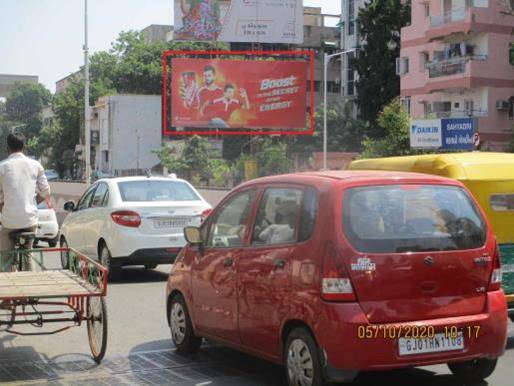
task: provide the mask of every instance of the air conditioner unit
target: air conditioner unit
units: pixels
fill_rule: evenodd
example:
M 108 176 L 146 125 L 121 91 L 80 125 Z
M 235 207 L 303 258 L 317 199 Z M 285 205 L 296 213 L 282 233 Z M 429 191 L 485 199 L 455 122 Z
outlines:
M 507 110 L 510 108 L 510 104 L 509 101 L 503 100 L 499 100 L 497 101 L 496 102 L 496 109 L 499 110 Z

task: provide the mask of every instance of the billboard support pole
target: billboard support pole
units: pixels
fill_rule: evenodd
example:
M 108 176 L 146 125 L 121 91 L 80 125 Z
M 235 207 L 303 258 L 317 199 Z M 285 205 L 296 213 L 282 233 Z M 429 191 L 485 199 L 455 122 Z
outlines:
M 331 59 L 337 57 L 341 57 L 349 53 L 354 52 L 358 49 L 353 48 L 352 49 L 346 50 L 336 53 L 330 55 L 326 53 L 324 55 L 324 76 L 323 80 L 324 84 L 323 122 L 323 170 L 328 170 L 327 163 L 327 144 L 328 140 L 327 129 L 327 109 L 328 79 L 328 66 Z

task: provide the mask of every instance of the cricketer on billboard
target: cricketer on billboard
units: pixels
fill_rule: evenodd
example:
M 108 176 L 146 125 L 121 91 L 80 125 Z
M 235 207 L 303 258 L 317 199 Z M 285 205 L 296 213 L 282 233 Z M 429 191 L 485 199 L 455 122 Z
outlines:
M 171 80 L 171 122 L 173 127 L 259 129 L 265 128 L 292 129 L 306 129 L 307 93 L 307 63 L 303 61 L 224 60 L 220 59 L 188 59 L 176 58 L 171 60 L 172 75 Z
M 298 44 L 303 43 L 303 0 L 175 0 L 174 15 L 175 24 L 174 39 L 179 40 L 214 41 L 275 43 Z

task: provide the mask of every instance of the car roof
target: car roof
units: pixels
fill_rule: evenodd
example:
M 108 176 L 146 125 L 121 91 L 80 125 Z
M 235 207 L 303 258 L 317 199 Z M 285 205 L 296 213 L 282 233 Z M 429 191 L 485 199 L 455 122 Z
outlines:
M 514 178 L 514 154 L 505 153 L 483 152 L 466 152 L 462 153 L 440 154 L 432 154 L 357 160 L 352 162 L 349 168 L 353 170 L 384 170 L 421 171 L 425 173 L 442 175 L 461 180 L 502 180 Z
M 143 181 L 172 181 L 187 182 L 187 181 L 180 179 L 176 178 L 172 178 L 161 176 L 153 176 L 149 177 L 143 176 L 136 176 L 132 177 L 124 177 L 102 178 L 97 181 L 110 182 L 116 183 L 120 182 Z
M 326 171 L 295 173 L 259 178 L 243 184 L 247 186 L 255 184 L 278 183 L 298 183 L 302 184 L 315 185 L 324 181 L 330 181 L 345 184 L 351 184 L 355 182 L 384 183 L 392 182 L 403 183 L 431 183 L 440 184 L 461 185 L 454 180 L 444 177 L 419 173 L 413 173 L 390 171 L 343 170 L 341 171 Z

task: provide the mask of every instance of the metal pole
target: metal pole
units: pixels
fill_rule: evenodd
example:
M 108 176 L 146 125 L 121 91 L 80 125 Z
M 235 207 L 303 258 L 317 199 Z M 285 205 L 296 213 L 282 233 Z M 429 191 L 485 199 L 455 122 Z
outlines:
M 324 92 L 323 115 L 323 170 L 327 170 L 327 95 L 328 91 L 327 87 L 328 63 L 330 59 L 329 55 L 326 52 L 324 55 L 324 76 L 323 80 L 324 84 Z
M 90 117 L 89 92 L 90 85 L 89 72 L 88 42 L 88 0 L 85 0 L 84 30 L 85 34 L 84 52 L 85 70 L 85 83 L 84 106 L 85 141 L 84 157 L 85 159 L 85 175 L 86 185 L 89 186 L 91 182 L 91 157 L 90 152 L 91 148 Z
M 327 99 L 328 89 L 327 85 L 328 71 L 328 66 L 331 59 L 338 56 L 342 56 L 351 52 L 357 51 L 353 48 L 348 50 L 347 50 L 333 54 L 324 54 L 324 77 L 323 81 L 324 85 L 324 92 L 323 115 L 323 170 L 327 170 L 327 138 L 328 134 L 327 131 Z

